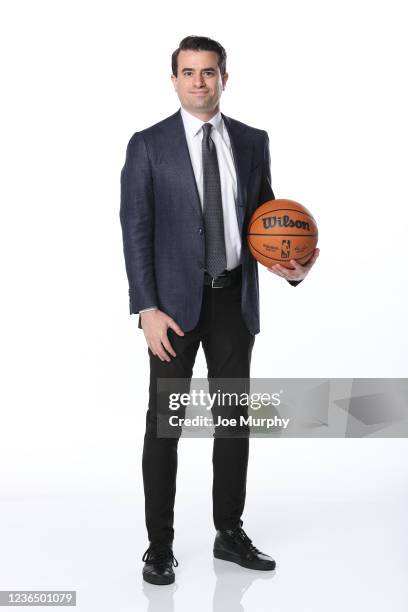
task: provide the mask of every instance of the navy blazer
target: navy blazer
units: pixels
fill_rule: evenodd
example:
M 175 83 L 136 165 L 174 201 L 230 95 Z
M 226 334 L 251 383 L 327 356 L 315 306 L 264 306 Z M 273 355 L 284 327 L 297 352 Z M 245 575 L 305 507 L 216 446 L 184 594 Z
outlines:
M 189 152 L 180 110 L 150 127 L 135 133 L 128 143 L 125 163 L 121 173 L 121 197 L 120 212 L 126 269 L 129 284 L 130 314 L 155 305 L 174 319 L 184 331 L 190 331 L 197 325 L 202 304 L 205 257 L 204 225 L 200 200 Z M 274 197 L 271 185 L 269 141 L 267 133 L 221 114 L 230 138 L 237 177 L 237 193 L 236 212 L 242 243 L 242 316 L 251 334 L 257 334 L 260 330 L 258 270 L 256 261 L 250 253 L 246 242 L 246 231 L 249 219 L 256 208 Z M 287 281 L 296 286 L 300 281 Z

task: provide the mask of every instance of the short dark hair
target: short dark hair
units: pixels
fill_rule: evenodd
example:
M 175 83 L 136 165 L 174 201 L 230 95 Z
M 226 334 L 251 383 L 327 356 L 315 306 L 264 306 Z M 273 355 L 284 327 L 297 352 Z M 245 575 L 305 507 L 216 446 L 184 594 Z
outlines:
M 178 69 L 178 55 L 181 50 L 210 51 L 217 53 L 218 57 L 218 65 L 220 70 L 221 76 L 224 76 L 226 69 L 226 65 L 227 55 L 225 50 L 220 43 L 207 37 L 191 35 L 186 37 L 179 43 L 179 47 L 172 54 L 172 74 L 177 77 Z

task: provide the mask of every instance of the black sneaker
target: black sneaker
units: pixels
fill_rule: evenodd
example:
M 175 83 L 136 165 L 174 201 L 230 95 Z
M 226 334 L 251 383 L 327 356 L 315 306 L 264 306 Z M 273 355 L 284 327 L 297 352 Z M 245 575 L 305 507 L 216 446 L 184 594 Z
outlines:
M 161 542 L 151 542 L 149 547 L 143 555 L 142 559 L 145 563 L 143 570 L 143 579 L 147 582 L 152 584 L 161 585 L 172 584 L 175 580 L 175 575 L 173 569 L 173 565 L 177 567 L 178 563 L 173 554 L 172 545 L 171 543 Z
M 214 545 L 214 557 L 220 559 L 230 561 L 238 564 L 246 568 L 258 570 L 274 570 L 276 566 L 275 560 L 271 557 L 263 553 L 256 548 L 241 526 L 234 529 L 224 530 L 217 530 Z

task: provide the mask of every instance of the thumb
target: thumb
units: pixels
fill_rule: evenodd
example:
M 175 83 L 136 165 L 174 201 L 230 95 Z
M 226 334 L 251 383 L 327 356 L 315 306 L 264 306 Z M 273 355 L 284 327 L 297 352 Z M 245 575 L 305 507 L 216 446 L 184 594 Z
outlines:
M 313 264 L 316 260 L 318 258 L 320 251 L 320 249 L 316 249 L 308 263 Z
M 184 334 L 184 332 L 180 327 L 174 320 L 169 317 L 167 322 L 169 327 L 175 331 L 178 335 L 183 336 Z

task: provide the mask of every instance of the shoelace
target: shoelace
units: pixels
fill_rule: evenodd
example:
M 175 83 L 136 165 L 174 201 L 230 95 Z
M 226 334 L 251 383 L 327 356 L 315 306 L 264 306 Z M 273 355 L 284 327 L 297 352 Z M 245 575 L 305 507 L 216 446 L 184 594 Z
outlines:
M 248 549 L 252 552 L 256 554 L 262 554 L 260 550 L 259 550 L 252 544 L 252 540 L 250 539 L 242 528 L 243 527 L 237 527 L 234 531 L 233 529 L 232 537 L 241 540 Z
M 153 561 L 158 564 L 163 564 L 170 560 L 173 566 L 178 567 L 178 561 L 174 556 L 171 547 L 166 545 L 151 545 L 145 552 L 142 557 L 142 561 L 146 562 Z

